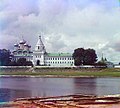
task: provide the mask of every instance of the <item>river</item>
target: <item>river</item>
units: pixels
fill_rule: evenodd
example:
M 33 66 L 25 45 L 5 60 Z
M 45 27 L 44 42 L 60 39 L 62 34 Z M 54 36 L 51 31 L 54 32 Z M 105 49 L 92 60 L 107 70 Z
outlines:
M 41 97 L 51 96 L 55 96 L 71 94 L 76 94 L 80 93 L 85 94 L 102 95 L 115 94 L 120 94 L 120 78 L 39 78 L 29 77 L 25 78 L 21 77 L 1 77 L 0 80 L 0 102 L 4 102 L 16 99 L 17 98 L 31 97 L 38 96 L 36 97 L 43 96 Z

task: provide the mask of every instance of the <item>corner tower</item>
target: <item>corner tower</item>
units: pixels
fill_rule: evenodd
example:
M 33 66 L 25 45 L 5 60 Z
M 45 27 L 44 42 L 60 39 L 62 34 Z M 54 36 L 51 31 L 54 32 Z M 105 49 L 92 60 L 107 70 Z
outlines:
M 46 53 L 45 47 L 42 41 L 41 36 L 39 36 L 38 39 L 37 43 L 33 52 L 33 61 L 34 65 L 39 65 L 37 66 L 41 65 L 45 65 L 45 51 Z

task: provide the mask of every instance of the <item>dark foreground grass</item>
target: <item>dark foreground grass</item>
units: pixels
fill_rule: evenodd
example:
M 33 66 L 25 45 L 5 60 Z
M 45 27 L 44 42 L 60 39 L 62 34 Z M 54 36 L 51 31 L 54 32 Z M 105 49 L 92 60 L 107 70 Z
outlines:
M 3 75 L 11 75 L 26 76 L 39 76 L 43 77 L 41 76 L 51 77 L 49 76 L 56 77 L 120 77 L 120 69 L 116 69 L 114 68 L 112 69 L 104 69 L 96 71 L 87 71 L 86 73 L 85 69 L 81 71 L 79 70 L 75 71 L 77 70 L 73 70 L 69 71 L 71 70 L 67 71 L 66 69 L 63 71 L 56 70 L 58 71 L 53 70 L 52 72 L 46 72 L 48 71 L 41 72 L 37 71 L 39 72 L 16 72 L 18 71 L 14 72 L 1 72 L 0 74 Z

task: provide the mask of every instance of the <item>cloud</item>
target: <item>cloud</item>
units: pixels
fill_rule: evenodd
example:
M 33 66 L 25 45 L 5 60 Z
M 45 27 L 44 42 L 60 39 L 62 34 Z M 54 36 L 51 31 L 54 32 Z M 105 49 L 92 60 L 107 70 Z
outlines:
M 120 32 L 118 33 L 113 36 L 113 40 L 109 43 L 109 45 L 113 50 L 114 48 L 114 51 L 120 52 L 120 46 L 119 48 L 120 44 Z
M 36 43 L 38 37 L 41 33 L 42 31 L 43 35 L 42 39 L 43 38 L 47 51 L 52 52 L 73 52 L 74 49 L 80 47 L 89 48 L 93 48 L 98 52 L 96 53 L 100 56 L 103 51 L 106 55 L 108 57 L 112 60 L 113 51 L 117 54 L 120 50 L 119 48 L 120 44 L 120 35 L 114 36 L 119 33 L 120 23 L 119 17 L 120 19 L 120 11 L 118 5 L 118 4 L 115 0 L 111 0 L 111 2 L 108 0 L 99 0 L 101 1 L 95 0 L 60 0 L 6 0 L 2 0 L 0 4 L 0 47 L 7 48 L 12 48 L 12 47 L 15 42 L 19 42 L 19 41 L 22 37 L 23 36 L 25 40 L 27 40 L 29 44 L 31 44 L 33 50 Z M 118 54 L 116 55 L 115 59 L 117 62 L 118 58 Z

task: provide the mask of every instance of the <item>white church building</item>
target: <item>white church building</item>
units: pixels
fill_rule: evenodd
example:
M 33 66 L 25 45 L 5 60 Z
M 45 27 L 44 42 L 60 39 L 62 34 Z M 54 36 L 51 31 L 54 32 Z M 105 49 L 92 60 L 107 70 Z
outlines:
M 28 43 L 24 40 L 20 41 L 18 44 L 14 44 L 14 52 L 13 50 L 14 60 L 16 61 L 20 58 L 26 58 L 27 61 L 32 61 L 33 65 L 36 66 L 45 66 L 60 67 L 67 67 L 74 66 L 74 60 L 71 53 L 48 53 L 46 50 L 41 38 L 41 36 L 39 36 L 38 41 L 36 45 L 34 50 L 32 51 L 30 50 L 31 46 L 27 44 Z

